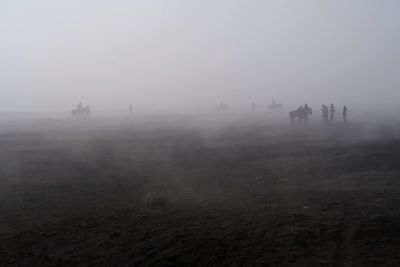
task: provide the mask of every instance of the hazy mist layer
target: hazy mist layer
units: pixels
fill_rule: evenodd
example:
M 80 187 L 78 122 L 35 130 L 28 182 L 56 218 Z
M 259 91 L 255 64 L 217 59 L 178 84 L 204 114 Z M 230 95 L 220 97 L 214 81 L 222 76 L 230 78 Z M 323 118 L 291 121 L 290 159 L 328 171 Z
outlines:
M 131 1 L 70 0 L 66 1 L 16 1 L 6 0 L 0 2 L 0 111 L 45 111 L 68 110 L 81 101 L 99 109 L 125 109 L 131 102 L 137 109 L 210 108 L 221 100 L 232 105 L 247 107 L 252 100 L 263 105 L 273 100 L 284 101 L 290 105 L 332 103 L 360 106 L 395 107 L 400 96 L 398 70 L 400 66 L 400 16 L 400 2 L 392 0 L 378 1 L 369 0 L 335 1 L 306 0 L 302 1 L 246 1 L 242 0 L 200 1 L 173 0 Z

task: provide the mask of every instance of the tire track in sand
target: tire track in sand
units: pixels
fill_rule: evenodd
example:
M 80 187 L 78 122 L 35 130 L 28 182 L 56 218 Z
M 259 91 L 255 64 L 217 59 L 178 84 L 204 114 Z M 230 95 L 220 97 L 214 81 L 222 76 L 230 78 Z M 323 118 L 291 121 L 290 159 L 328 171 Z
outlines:
M 342 212 L 340 228 L 338 234 L 338 239 L 334 250 L 334 254 L 332 260 L 332 267 L 345 267 L 352 266 L 352 258 L 354 234 L 354 227 L 352 224 L 352 214 L 350 211 L 349 201 L 346 196 L 342 195 L 341 197 L 342 201 Z

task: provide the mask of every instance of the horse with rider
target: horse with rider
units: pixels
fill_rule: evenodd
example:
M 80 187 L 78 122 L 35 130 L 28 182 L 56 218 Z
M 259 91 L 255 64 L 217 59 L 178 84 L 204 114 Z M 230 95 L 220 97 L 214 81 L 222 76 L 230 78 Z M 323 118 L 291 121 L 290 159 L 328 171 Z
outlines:
M 215 108 L 216 111 L 223 112 L 227 112 L 229 110 L 229 106 L 221 101 L 220 102 Z
M 77 104 L 76 108 L 71 111 L 71 116 L 72 118 L 76 118 L 80 117 L 82 118 L 86 118 L 90 117 L 91 111 L 90 106 L 87 105 L 84 107 L 81 102 Z
M 283 111 L 284 105 L 283 107 L 283 102 L 281 103 L 276 103 L 275 101 L 271 101 L 273 102 L 269 105 L 268 104 L 268 109 L 269 111 L 273 111 L 278 110 Z
M 289 115 L 291 122 L 292 125 L 297 117 L 299 123 L 308 123 L 308 117 L 312 115 L 312 109 L 308 106 L 307 102 L 304 106 L 300 106 L 298 109 L 289 112 Z

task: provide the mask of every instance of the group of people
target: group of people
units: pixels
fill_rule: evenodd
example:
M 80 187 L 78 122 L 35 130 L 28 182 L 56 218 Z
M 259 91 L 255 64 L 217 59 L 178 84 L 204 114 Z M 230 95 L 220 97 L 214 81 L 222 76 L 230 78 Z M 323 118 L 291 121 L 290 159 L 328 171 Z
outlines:
M 308 121 L 308 117 L 312 115 L 312 109 L 308 106 L 307 102 L 304 106 L 299 106 L 296 110 L 292 111 L 289 112 L 289 115 L 292 125 L 297 117 L 299 123 L 307 123 Z M 332 103 L 329 108 L 325 105 L 322 105 L 322 114 L 323 122 L 326 123 L 333 122 L 335 119 L 335 107 Z M 346 106 L 343 106 L 342 117 L 343 115 L 343 121 L 347 123 L 347 115 L 348 111 Z
M 335 112 L 336 110 L 334 104 L 331 104 L 329 108 L 325 105 L 322 105 L 322 114 L 323 122 L 326 123 L 333 122 L 335 119 Z M 347 122 L 347 115 L 348 111 L 346 105 L 344 105 L 343 108 L 342 113 L 343 121 L 346 122 Z
M 298 109 L 293 111 L 289 112 L 290 119 L 292 124 L 293 124 L 295 119 L 297 118 L 300 124 L 301 123 L 307 123 L 308 121 L 308 117 L 312 115 L 312 109 L 308 106 L 307 102 L 304 106 L 299 106 Z
M 296 110 L 289 112 L 289 115 L 292 125 L 297 117 L 299 123 L 307 123 L 309 118 L 312 114 L 312 110 L 307 103 L 303 106 L 299 106 Z M 334 104 L 331 104 L 329 108 L 325 105 L 322 105 L 322 118 L 324 123 L 334 122 L 335 118 L 335 114 L 336 110 Z M 75 110 L 74 108 L 71 114 L 73 118 L 77 116 L 88 117 L 92 111 L 88 105 L 84 107 L 82 103 L 78 103 Z M 347 122 L 347 118 L 348 110 L 345 104 L 342 111 L 343 122 Z M 221 101 L 217 107 L 216 105 L 216 110 L 228 110 L 228 106 Z M 256 103 L 252 102 L 251 110 L 255 111 L 256 107 Z M 133 113 L 133 107 L 132 103 L 129 107 L 129 111 L 132 116 Z M 273 100 L 273 105 L 282 105 L 282 109 L 284 104 L 277 104 Z

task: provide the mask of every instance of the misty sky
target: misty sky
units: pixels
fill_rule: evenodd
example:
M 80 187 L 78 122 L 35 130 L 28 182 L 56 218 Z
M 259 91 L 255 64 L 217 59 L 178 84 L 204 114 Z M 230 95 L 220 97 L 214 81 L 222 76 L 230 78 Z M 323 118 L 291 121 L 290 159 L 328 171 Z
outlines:
M 360 105 L 395 106 L 400 99 L 400 1 L 396 0 L 301 0 L 196 0 L 112 0 L 0 0 L 0 111 L 68 110 L 81 100 L 95 108 L 108 109 L 124 108 L 131 102 L 138 108 L 166 108 L 211 107 L 221 100 L 234 105 L 246 107 L 254 100 L 261 105 L 274 99 L 295 105 L 308 102 L 312 105 L 334 102 L 340 104 Z

